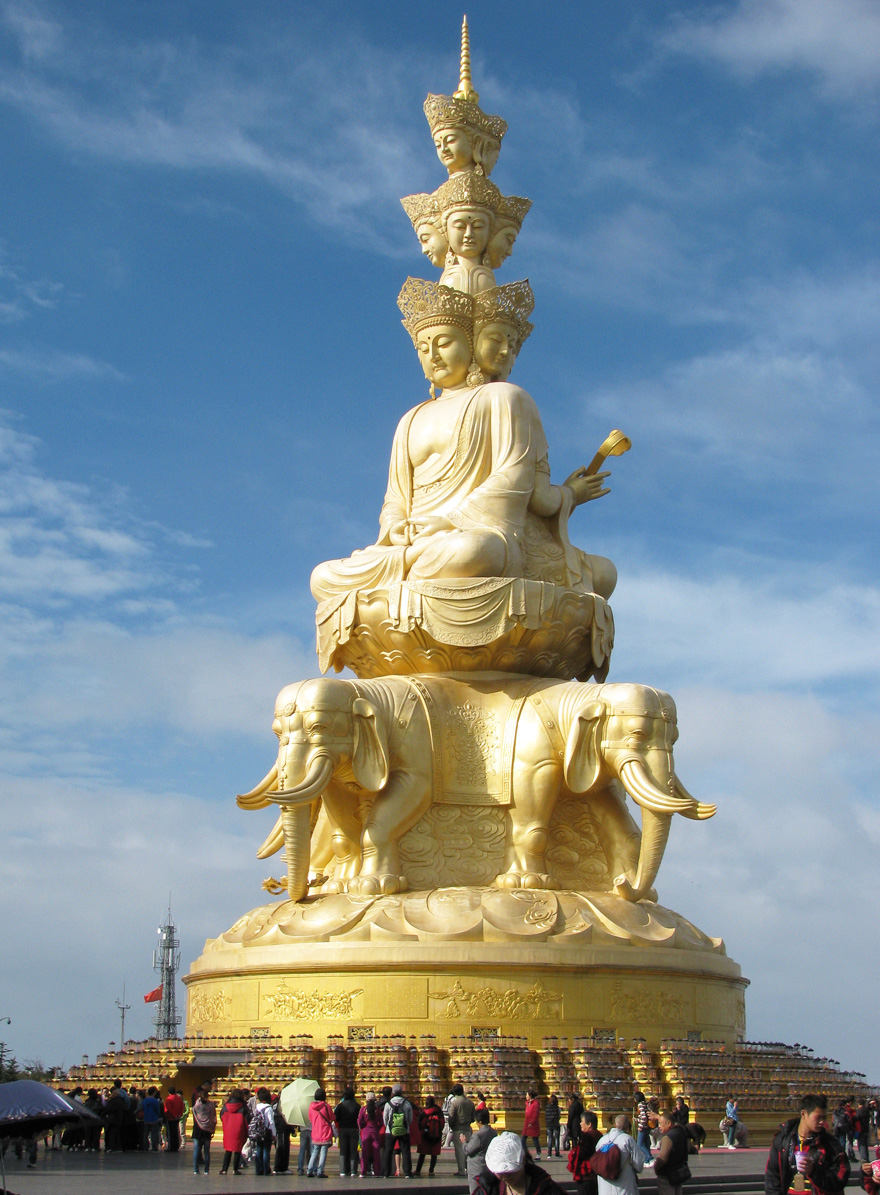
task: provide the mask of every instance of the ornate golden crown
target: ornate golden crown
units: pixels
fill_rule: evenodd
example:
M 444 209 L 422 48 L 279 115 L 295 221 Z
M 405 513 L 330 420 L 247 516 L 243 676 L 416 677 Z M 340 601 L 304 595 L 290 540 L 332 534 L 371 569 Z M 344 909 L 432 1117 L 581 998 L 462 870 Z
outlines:
M 528 317 L 534 309 L 534 295 L 527 279 L 485 290 L 474 296 L 474 323 L 476 327 L 495 322 L 502 322 L 513 326 L 517 332 L 517 352 L 533 329 L 534 325 L 529 322 Z
M 451 324 L 462 328 L 472 340 L 474 320 L 474 299 L 469 295 L 431 281 L 408 277 L 401 290 L 397 301 L 404 318 L 402 322 L 416 345 L 419 331 L 428 326 L 442 324 Z
M 508 126 L 502 118 L 484 113 L 478 106 L 479 95 L 473 87 L 471 75 L 469 33 L 466 16 L 462 22 L 459 88 L 451 96 L 429 94 L 423 107 L 433 136 L 439 128 L 452 127 L 463 127 L 482 134 L 497 142 L 498 148 Z M 490 164 L 487 173 L 492 169 Z
M 489 210 L 494 216 L 504 199 L 499 189 L 483 175 L 468 171 L 454 174 L 435 191 L 432 197 L 438 210 L 444 213 L 455 207 L 479 207 Z
M 400 199 L 400 201 L 407 215 L 410 219 L 414 229 L 418 224 L 426 219 L 431 220 L 436 219 L 439 214 L 437 203 L 433 195 L 428 193 L 418 193 Z
M 502 197 L 497 212 L 497 217 L 506 219 L 511 221 L 520 227 L 533 202 L 526 198 L 515 196 Z
M 450 127 L 462 127 L 485 135 L 500 143 L 508 127 L 506 122 L 502 118 L 484 113 L 475 102 L 451 96 L 429 94 L 424 104 L 424 110 L 432 135 L 436 133 L 438 129 Z

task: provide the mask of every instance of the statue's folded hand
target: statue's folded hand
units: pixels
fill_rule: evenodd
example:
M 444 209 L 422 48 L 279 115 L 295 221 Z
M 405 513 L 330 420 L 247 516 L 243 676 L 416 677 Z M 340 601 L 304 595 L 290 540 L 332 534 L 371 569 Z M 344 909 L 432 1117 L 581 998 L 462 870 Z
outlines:
M 396 546 L 408 546 L 411 541 L 411 530 L 409 522 L 405 519 L 401 519 L 390 526 L 388 530 L 388 540 L 391 545 Z
M 410 521 L 410 525 L 414 538 L 418 536 L 430 536 L 442 531 L 453 530 L 455 526 L 445 516 L 439 515 L 435 515 L 429 517 Z

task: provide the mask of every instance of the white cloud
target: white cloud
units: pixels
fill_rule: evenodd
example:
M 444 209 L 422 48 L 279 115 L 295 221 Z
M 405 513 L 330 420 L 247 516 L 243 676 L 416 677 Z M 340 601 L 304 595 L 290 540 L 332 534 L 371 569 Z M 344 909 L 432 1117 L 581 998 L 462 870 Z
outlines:
M 22 276 L 21 265 L 13 262 L 5 244 L 0 240 L 0 324 L 13 324 L 22 322 L 38 310 L 52 309 L 57 306 L 64 291 L 62 284 L 46 279 L 30 279 Z
M 112 160 L 188 171 L 209 169 L 258 177 L 304 207 L 313 219 L 381 252 L 399 252 L 400 214 L 396 198 L 412 187 L 413 129 L 406 116 L 420 99 L 422 70 L 411 54 L 405 59 L 339 30 L 334 46 L 312 56 L 301 38 L 201 51 L 192 42 L 144 41 L 137 45 L 118 43 L 104 28 L 70 19 L 63 24 L 42 20 L 36 7 L 25 21 L 20 6 L 13 6 L 5 16 L 22 49 L 21 63 L 0 69 L 0 101 L 13 105 L 43 125 L 68 148 Z M 395 233 L 390 241 L 385 234 L 385 223 Z M 257 57 L 260 71 L 251 70 Z
M 736 72 L 747 76 L 790 69 L 806 70 L 816 75 L 825 94 L 857 100 L 880 85 L 880 10 L 872 0 L 741 0 L 733 6 L 707 9 L 705 15 L 682 17 L 662 41 L 670 50 L 720 61 Z
M 120 382 L 125 380 L 125 375 L 109 363 L 94 359 L 85 354 L 67 353 L 55 350 L 30 348 L 17 350 L 9 349 L 0 350 L 0 368 L 27 376 L 37 381 L 56 382 L 71 380 L 78 378 L 92 380 L 105 379 Z

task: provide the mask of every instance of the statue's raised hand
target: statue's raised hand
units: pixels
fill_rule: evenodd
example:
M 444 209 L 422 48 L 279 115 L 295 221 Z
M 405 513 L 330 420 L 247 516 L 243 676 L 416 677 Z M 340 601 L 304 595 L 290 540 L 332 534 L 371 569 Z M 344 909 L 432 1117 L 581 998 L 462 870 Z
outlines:
M 580 466 L 562 483 L 572 491 L 576 506 L 601 497 L 610 492 L 610 487 L 604 487 L 603 483 L 606 478 L 610 476 L 610 470 L 588 475 L 586 466 Z

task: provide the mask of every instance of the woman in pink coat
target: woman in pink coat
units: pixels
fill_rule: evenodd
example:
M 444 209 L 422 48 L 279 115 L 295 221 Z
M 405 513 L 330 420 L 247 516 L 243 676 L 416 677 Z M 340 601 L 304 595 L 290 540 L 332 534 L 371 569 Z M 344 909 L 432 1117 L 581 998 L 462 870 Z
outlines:
M 324 1089 L 319 1086 L 315 1092 L 315 1097 L 309 1108 L 309 1118 L 311 1126 L 312 1148 L 307 1174 L 309 1177 L 324 1176 L 324 1169 L 328 1148 L 333 1138 L 336 1122 L 334 1114 L 326 1100 Z
M 523 1147 L 528 1148 L 528 1139 L 533 1138 L 535 1145 L 536 1155 L 539 1160 L 541 1156 L 540 1135 L 540 1105 L 535 1090 L 528 1090 L 527 1095 L 522 1141 Z

